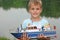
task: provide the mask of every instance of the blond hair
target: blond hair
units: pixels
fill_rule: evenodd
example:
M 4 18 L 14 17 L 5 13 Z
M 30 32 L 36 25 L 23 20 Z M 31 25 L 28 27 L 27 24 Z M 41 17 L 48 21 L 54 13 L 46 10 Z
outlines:
M 41 8 L 42 6 L 42 1 L 40 0 L 29 0 L 28 7 L 28 11 L 32 3 L 35 5 L 40 5 Z

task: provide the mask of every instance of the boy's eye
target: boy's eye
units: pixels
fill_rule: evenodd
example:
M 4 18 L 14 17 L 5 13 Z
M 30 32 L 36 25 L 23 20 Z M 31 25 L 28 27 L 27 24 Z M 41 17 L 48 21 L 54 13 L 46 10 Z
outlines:
M 36 8 L 36 10 L 39 10 L 39 8 Z
M 31 9 L 34 10 L 34 8 Z
M 35 10 L 35 8 L 31 8 L 31 10 Z M 39 8 L 36 8 L 36 10 L 39 10 Z

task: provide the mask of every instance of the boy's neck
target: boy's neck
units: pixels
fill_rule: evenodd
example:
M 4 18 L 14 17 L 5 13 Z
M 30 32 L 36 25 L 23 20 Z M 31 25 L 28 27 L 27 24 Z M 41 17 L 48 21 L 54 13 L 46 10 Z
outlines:
M 41 17 L 39 17 L 33 18 L 32 16 L 31 20 L 34 22 L 40 21 L 41 19 Z

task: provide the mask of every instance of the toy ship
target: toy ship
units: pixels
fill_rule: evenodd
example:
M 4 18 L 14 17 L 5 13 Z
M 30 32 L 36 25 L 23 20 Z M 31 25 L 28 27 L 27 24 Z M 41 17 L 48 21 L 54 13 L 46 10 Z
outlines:
M 23 35 L 24 32 L 26 32 L 26 34 L 27 34 L 29 38 L 38 38 L 36 37 L 40 34 L 42 34 L 47 37 L 56 37 L 56 26 L 54 26 L 54 30 L 50 30 L 46 31 L 43 26 L 42 29 L 40 29 L 35 26 L 33 27 L 28 27 L 24 30 L 19 31 L 21 32 L 15 33 L 11 33 L 14 37 L 19 38 Z

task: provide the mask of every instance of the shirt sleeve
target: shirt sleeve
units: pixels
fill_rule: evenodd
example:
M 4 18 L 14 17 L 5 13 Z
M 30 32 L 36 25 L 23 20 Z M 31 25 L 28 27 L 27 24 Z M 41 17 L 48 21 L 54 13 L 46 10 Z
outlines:
M 50 30 L 51 29 L 50 26 L 50 22 L 49 24 L 48 20 L 44 20 L 44 26 L 46 31 Z

